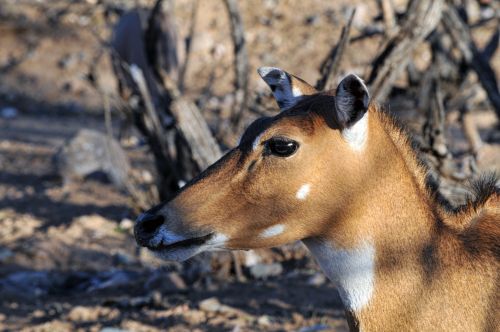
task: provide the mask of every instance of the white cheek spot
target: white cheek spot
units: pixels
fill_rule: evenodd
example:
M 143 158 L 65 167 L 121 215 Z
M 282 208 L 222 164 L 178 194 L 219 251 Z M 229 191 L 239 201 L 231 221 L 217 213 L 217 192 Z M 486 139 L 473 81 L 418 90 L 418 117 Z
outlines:
M 292 89 L 292 93 L 293 97 L 299 97 L 303 96 L 302 92 L 298 87 L 294 86 Z
M 354 151 L 361 151 L 365 145 L 367 139 L 368 131 L 368 113 L 365 113 L 365 115 L 355 123 L 352 127 L 342 130 L 342 134 L 344 138 Z
M 371 243 L 366 242 L 356 248 L 350 249 L 341 249 L 337 248 L 331 243 L 323 240 L 313 239 L 308 239 L 303 242 L 309 249 L 328 278 L 338 284 L 339 288 L 339 293 L 345 306 L 350 310 L 359 311 L 368 304 L 373 294 L 374 289 L 375 271 L 375 248 Z
M 281 224 L 279 224 L 270 227 L 264 230 L 260 235 L 261 238 L 267 238 L 279 235 L 280 234 L 284 232 L 285 226 Z
M 296 193 L 296 198 L 300 200 L 305 200 L 308 195 L 310 191 L 310 184 L 303 184 Z
M 263 134 L 262 132 L 261 134 L 257 136 L 252 144 L 252 149 L 255 151 L 258 147 Z

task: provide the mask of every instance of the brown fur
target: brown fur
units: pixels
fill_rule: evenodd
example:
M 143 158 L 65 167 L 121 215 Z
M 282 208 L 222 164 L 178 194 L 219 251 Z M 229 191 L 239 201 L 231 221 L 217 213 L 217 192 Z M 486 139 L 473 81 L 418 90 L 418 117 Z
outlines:
M 368 138 L 362 152 L 354 152 L 342 137 L 340 123 L 332 112 L 332 104 L 336 98 L 329 93 L 306 96 L 294 107 L 274 117 L 259 120 L 248 129 L 238 146 L 191 183 L 173 200 L 155 212 L 166 216 L 169 231 L 188 236 L 203 236 L 211 232 L 227 235 L 226 249 L 241 249 L 271 247 L 298 240 L 315 238 L 334 243 L 336 247 L 350 249 L 369 239 L 376 248 L 374 292 L 367 306 L 356 312 L 351 312 L 351 326 L 366 331 L 499 331 L 500 211 L 500 194 L 493 180 L 485 181 L 479 188 L 478 199 L 452 211 L 440 203 L 436 191 L 427 185 L 427 172 L 412 149 L 408 137 L 388 116 L 372 104 L 368 111 Z M 300 148 L 294 156 L 283 158 L 266 155 L 265 141 L 276 136 L 290 137 L 300 143 Z M 284 232 L 269 238 L 261 238 L 262 231 L 276 224 L 286 225 Z M 303 183 L 311 184 L 311 191 L 306 200 L 297 201 L 295 194 Z

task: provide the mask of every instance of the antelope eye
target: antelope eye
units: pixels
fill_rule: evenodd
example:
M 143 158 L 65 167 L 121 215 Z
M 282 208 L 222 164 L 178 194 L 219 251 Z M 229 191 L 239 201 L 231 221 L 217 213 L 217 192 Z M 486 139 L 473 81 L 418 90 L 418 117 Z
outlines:
M 268 150 L 270 154 L 281 157 L 286 157 L 290 156 L 295 153 L 298 148 L 299 144 L 295 141 L 288 139 L 280 137 L 274 137 L 267 141 L 266 145 Z

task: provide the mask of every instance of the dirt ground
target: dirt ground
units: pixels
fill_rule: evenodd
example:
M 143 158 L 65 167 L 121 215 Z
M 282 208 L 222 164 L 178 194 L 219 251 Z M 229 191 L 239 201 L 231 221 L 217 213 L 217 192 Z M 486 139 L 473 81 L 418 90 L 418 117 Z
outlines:
M 100 48 L 98 38 L 109 39 L 110 29 L 99 1 L 51 1 L 5 0 L 0 3 L 0 159 L 0 330 L 11 331 L 294 331 L 348 331 L 343 310 L 334 284 L 326 280 L 300 243 L 277 249 L 240 253 L 234 257 L 229 253 L 199 256 L 184 264 L 161 262 L 136 246 L 132 233 L 133 214 L 129 197 L 98 176 L 64 185 L 54 165 L 54 155 L 62 145 L 83 127 L 104 132 L 102 100 L 85 78 Z M 240 2 L 245 25 L 251 69 L 250 90 L 254 93 L 269 93 L 254 70 L 261 65 L 280 66 L 311 82 L 317 81 L 319 64 L 338 38 L 349 5 L 358 5 L 353 35 L 360 34 L 378 10 L 375 1 L 285 1 L 264 0 Z M 201 1 L 196 25 L 191 64 L 187 77 L 187 95 L 211 94 L 213 99 L 223 102 L 232 87 L 232 51 L 223 1 Z M 500 170 L 500 145 L 495 114 L 484 101 L 473 115 L 487 146 L 480 157 L 478 166 L 481 171 Z M 377 49 L 379 37 L 358 40 L 349 50 L 342 66 L 344 72 L 352 72 L 362 75 Z M 451 110 L 447 115 L 447 138 L 459 170 L 466 168 L 467 141 L 458 122 L 458 110 Z M 413 104 L 395 97 L 388 102 L 396 116 L 418 135 L 423 124 Z M 139 136 L 137 142 L 126 149 L 134 170 L 154 174 L 151 155 Z M 455 202 L 462 202 L 467 193 L 465 180 L 443 179 L 442 191 Z M 192 1 L 177 0 L 175 8 L 181 37 L 189 30 Z M 106 90 L 115 93 L 115 84 L 108 58 L 104 56 L 99 59 L 99 80 Z M 211 128 L 217 128 L 218 102 L 208 102 L 204 111 Z M 474 33 L 477 44 L 482 45 L 493 27 L 488 25 Z M 237 280 L 233 264 L 236 256 L 243 266 L 243 280 Z M 418 66 L 424 67 L 428 57 L 428 50 L 421 48 Z M 492 60 L 498 79 L 500 74 L 499 50 Z M 394 1 L 399 9 L 403 9 L 406 1 Z M 207 88 L 210 75 L 215 76 L 215 83 Z M 114 115 L 115 133 L 120 118 Z

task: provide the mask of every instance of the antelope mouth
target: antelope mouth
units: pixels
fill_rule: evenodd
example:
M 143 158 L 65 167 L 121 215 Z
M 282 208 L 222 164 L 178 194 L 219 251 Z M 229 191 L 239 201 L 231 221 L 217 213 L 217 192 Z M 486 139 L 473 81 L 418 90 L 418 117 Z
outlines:
M 153 251 L 172 251 L 178 249 L 187 249 L 204 245 L 206 243 L 213 237 L 213 232 L 203 236 L 190 238 L 182 240 L 168 244 L 161 242 L 156 245 L 148 245 L 147 248 Z

